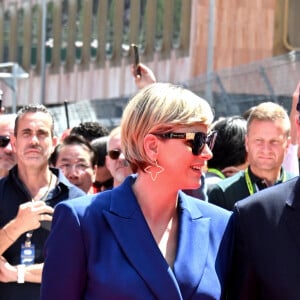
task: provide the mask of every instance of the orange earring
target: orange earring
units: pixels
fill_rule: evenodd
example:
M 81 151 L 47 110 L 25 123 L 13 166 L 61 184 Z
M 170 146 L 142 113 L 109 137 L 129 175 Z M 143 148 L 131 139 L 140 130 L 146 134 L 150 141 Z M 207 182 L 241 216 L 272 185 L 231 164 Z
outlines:
M 163 173 L 165 169 L 162 166 L 158 165 L 157 161 L 155 159 L 155 165 L 150 165 L 145 168 L 144 171 L 150 175 L 153 182 L 156 181 L 158 174 Z

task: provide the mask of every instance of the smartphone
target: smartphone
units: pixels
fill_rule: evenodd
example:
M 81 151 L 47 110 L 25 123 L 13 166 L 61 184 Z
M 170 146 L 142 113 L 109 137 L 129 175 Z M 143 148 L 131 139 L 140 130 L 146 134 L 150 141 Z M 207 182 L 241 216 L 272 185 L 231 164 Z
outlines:
M 141 76 L 141 70 L 139 66 L 140 61 L 139 54 L 139 50 L 137 45 L 135 44 L 131 44 L 131 55 L 133 59 L 134 70 L 134 75 L 137 76 L 137 75 Z

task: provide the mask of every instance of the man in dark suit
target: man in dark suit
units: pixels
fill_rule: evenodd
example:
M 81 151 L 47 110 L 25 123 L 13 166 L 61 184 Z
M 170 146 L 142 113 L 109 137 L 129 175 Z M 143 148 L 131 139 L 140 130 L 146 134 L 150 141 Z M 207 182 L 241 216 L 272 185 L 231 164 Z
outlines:
M 229 299 L 250 300 L 278 300 L 276 299 L 298 300 L 300 296 L 300 200 L 300 179 L 298 177 L 281 184 L 272 187 L 255 194 L 237 203 L 234 210 L 236 221 L 236 242 L 234 258 L 234 269 L 232 279 L 232 289 L 234 293 Z
M 288 181 L 264 190 L 236 203 L 234 208 L 235 230 L 235 244 L 233 269 L 230 300 L 253 300 L 275 300 L 279 299 L 296 300 L 300 299 L 300 196 L 300 178 L 297 177 Z M 299 121 L 300 104 L 300 100 L 297 106 L 298 114 L 295 121 L 299 137 L 300 129 Z

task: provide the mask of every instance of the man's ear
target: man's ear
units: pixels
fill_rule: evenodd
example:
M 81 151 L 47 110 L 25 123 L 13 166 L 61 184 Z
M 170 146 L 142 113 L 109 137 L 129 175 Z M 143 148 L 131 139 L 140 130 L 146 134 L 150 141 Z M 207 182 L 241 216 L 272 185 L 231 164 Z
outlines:
M 13 152 L 16 153 L 16 139 L 14 135 L 15 134 L 10 134 L 10 141 Z
M 245 138 L 245 147 L 247 154 L 248 152 L 248 137 L 246 133 Z
M 147 134 L 144 138 L 144 149 L 147 155 L 150 159 L 154 161 L 156 159 L 158 152 L 158 145 L 159 147 L 158 139 L 155 135 L 151 134 Z
M 58 143 L 58 137 L 57 136 L 53 136 L 52 139 L 53 149 L 54 151 L 54 149 Z

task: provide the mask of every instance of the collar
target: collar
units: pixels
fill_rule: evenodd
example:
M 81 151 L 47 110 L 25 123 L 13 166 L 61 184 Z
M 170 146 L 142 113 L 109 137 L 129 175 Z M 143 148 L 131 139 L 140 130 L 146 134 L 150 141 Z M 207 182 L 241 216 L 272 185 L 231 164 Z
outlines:
M 257 185 L 258 189 L 260 190 L 266 188 L 267 188 L 267 186 L 264 180 L 264 179 L 261 178 L 256 175 L 251 171 L 251 167 L 249 165 L 248 170 L 249 177 L 253 185 Z
M 60 191 L 61 190 L 67 190 L 71 187 L 73 186 L 63 174 L 61 170 L 57 168 L 50 167 L 51 172 L 55 174 L 58 178 L 56 187 L 58 187 Z M 28 199 L 28 201 L 31 201 L 31 197 L 29 192 L 23 182 L 19 179 L 18 172 L 18 165 L 16 165 L 9 171 L 9 175 L 12 179 L 17 185 L 26 195 Z M 48 198 L 53 195 L 53 190 L 48 194 Z
M 259 191 L 268 187 L 265 182 L 265 180 L 261 178 L 256 175 L 251 171 L 251 167 L 249 166 L 245 171 L 246 180 L 250 194 L 251 194 L 255 191 L 251 191 L 251 189 L 249 189 L 249 184 L 251 184 L 247 181 L 250 181 L 252 186 L 256 186 Z M 286 174 L 283 168 L 281 166 L 280 174 L 280 178 L 276 181 L 274 185 L 277 184 L 281 183 L 285 181 L 286 181 Z

